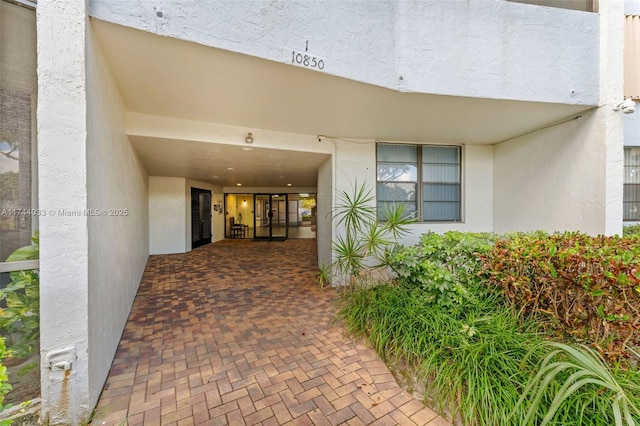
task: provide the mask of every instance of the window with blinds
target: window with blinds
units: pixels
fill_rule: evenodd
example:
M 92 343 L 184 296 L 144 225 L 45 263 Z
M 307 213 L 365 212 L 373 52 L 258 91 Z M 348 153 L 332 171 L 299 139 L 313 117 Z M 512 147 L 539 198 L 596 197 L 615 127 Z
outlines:
M 623 207 L 623 221 L 640 221 L 640 147 L 637 148 L 625 148 L 624 153 L 624 184 Z
M 20 247 L 31 244 L 30 238 L 37 221 L 31 210 L 37 207 L 35 193 L 35 149 L 36 127 L 35 122 L 37 89 L 36 66 L 36 23 L 35 10 L 5 1 L 0 0 L 0 79 L 0 262 L 4 261 L 11 252 Z
M 438 222 L 443 221 L 454 222 L 461 221 L 461 146 L 406 145 L 381 143 L 377 145 L 377 207 L 382 220 L 386 205 L 404 203 L 406 214 L 426 222 Z

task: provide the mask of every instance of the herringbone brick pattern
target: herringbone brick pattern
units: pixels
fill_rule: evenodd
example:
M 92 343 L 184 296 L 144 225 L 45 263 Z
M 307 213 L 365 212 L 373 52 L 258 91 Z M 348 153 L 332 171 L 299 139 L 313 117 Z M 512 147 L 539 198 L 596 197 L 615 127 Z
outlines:
M 314 280 L 316 257 L 314 240 L 288 240 L 284 242 L 244 241 L 221 241 L 181 255 L 151 256 L 93 419 L 92 425 L 339 425 L 449 425 L 445 421 L 401 389 L 385 366 L 372 351 L 343 337 L 339 328 L 331 324 L 335 291 L 318 289 Z

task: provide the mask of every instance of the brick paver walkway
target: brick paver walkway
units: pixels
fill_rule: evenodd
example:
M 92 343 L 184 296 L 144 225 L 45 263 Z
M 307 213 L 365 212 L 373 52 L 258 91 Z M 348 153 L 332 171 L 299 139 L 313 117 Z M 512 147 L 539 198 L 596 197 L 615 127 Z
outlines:
M 339 328 L 331 324 L 335 291 L 318 289 L 314 279 L 316 264 L 315 240 L 288 240 L 284 242 L 261 242 L 246 240 L 220 242 L 180 255 L 151 256 L 91 425 L 339 425 L 450 425 L 399 387 L 386 367 L 370 349 L 343 337 Z

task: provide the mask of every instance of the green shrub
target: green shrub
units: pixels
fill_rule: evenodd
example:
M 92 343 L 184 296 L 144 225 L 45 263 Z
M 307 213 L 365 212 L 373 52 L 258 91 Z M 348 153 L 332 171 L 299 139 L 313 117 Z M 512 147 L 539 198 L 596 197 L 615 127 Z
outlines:
M 466 306 L 476 301 L 481 292 L 487 291 L 481 284 L 481 279 L 479 275 L 482 269 L 482 263 L 480 255 L 486 253 L 492 249 L 496 237 L 492 234 L 482 233 L 466 233 L 450 231 L 442 235 L 431 232 L 421 235 L 419 245 L 402 248 L 394 252 L 390 258 L 390 266 L 397 275 L 399 282 L 411 288 L 420 289 L 427 301 L 450 309 Z
M 628 237 L 640 237 L 640 224 L 636 224 L 634 225 L 623 226 L 623 236 Z
M 4 403 L 4 399 L 7 394 L 12 390 L 12 386 L 9 384 L 9 380 L 8 376 L 7 369 L 1 362 L 7 355 L 4 338 L 0 337 L 0 411 L 4 411 L 3 410 L 10 407 L 5 407 Z M 1 421 L 0 425 L 4 425 Z
M 24 270 L 10 273 L 11 282 L 4 289 L 0 290 L 0 299 L 5 301 L 6 307 L 0 310 L 0 332 L 5 340 L 9 355 L 15 358 L 25 358 L 33 353 L 35 343 L 39 337 L 39 323 L 40 319 L 39 312 L 39 270 Z M 37 231 L 32 238 L 33 244 L 16 250 L 7 258 L 7 262 L 39 259 L 39 237 Z
M 497 241 L 492 251 L 483 256 L 483 271 L 489 287 L 500 287 L 512 305 L 521 311 L 524 317 L 543 319 L 549 327 L 583 342 L 589 342 L 610 359 L 616 359 L 623 355 L 627 344 L 638 345 L 640 336 L 636 323 L 640 323 L 640 246 L 636 239 L 604 236 L 593 237 L 578 233 L 544 235 L 539 234 L 516 234 L 507 239 Z
M 610 356 L 629 342 L 636 344 L 633 323 L 640 292 L 638 281 L 639 247 L 631 239 L 592 237 L 574 233 L 551 236 L 541 232 L 530 234 L 512 234 L 499 239 L 490 234 L 463 234 L 454 232 L 443 235 L 425 234 L 418 245 L 393 252 L 390 264 L 398 275 L 397 282 L 371 286 L 355 286 L 341 292 L 336 316 L 352 336 L 365 339 L 384 361 L 408 372 L 402 376 L 413 376 L 426 386 L 425 397 L 436 410 L 467 425 L 589 425 L 600 426 L 634 424 L 640 421 L 640 373 L 613 362 L 611 367 L 587 347 L 543 342 L 569 335 L 605 346 Z M 552 335 L 544 332 L 537 321 L 544 317 Z
M 363 337 L 386 363 L 405 366 L 426 386 L 425 395 L 430 405 L 442 414 L 460 418 L 465 425 L 509 425 L 511 416 L 516 407 L 520 394 L 537 359 L 526 356 L 540 347 L 540 337 L 530 323 L 522 324 L 515 313 L 491 299 L 481 299 L 468 309 L 456 312 L 434 304 L 426 298 L 420 289 L 385 284 L 372 287 L 361 287 L 342 294 L 337 316 L 353 337 Z

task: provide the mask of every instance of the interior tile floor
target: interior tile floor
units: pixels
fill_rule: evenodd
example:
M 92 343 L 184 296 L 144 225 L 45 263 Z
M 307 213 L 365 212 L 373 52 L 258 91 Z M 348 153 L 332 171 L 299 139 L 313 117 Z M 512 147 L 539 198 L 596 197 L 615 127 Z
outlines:
M 371 350 L 343 336 L 340 328 L 331 322 L 335 291 L 319 288 L 315 283 L 316 259 L 315 240 L 292 239 L 285 241 L 227 240 L 205 246 L 185 254 L 151 256 L 91 424 L 96 425 L 407 425 L 450 425 L 400 388 L 386 367 Z

